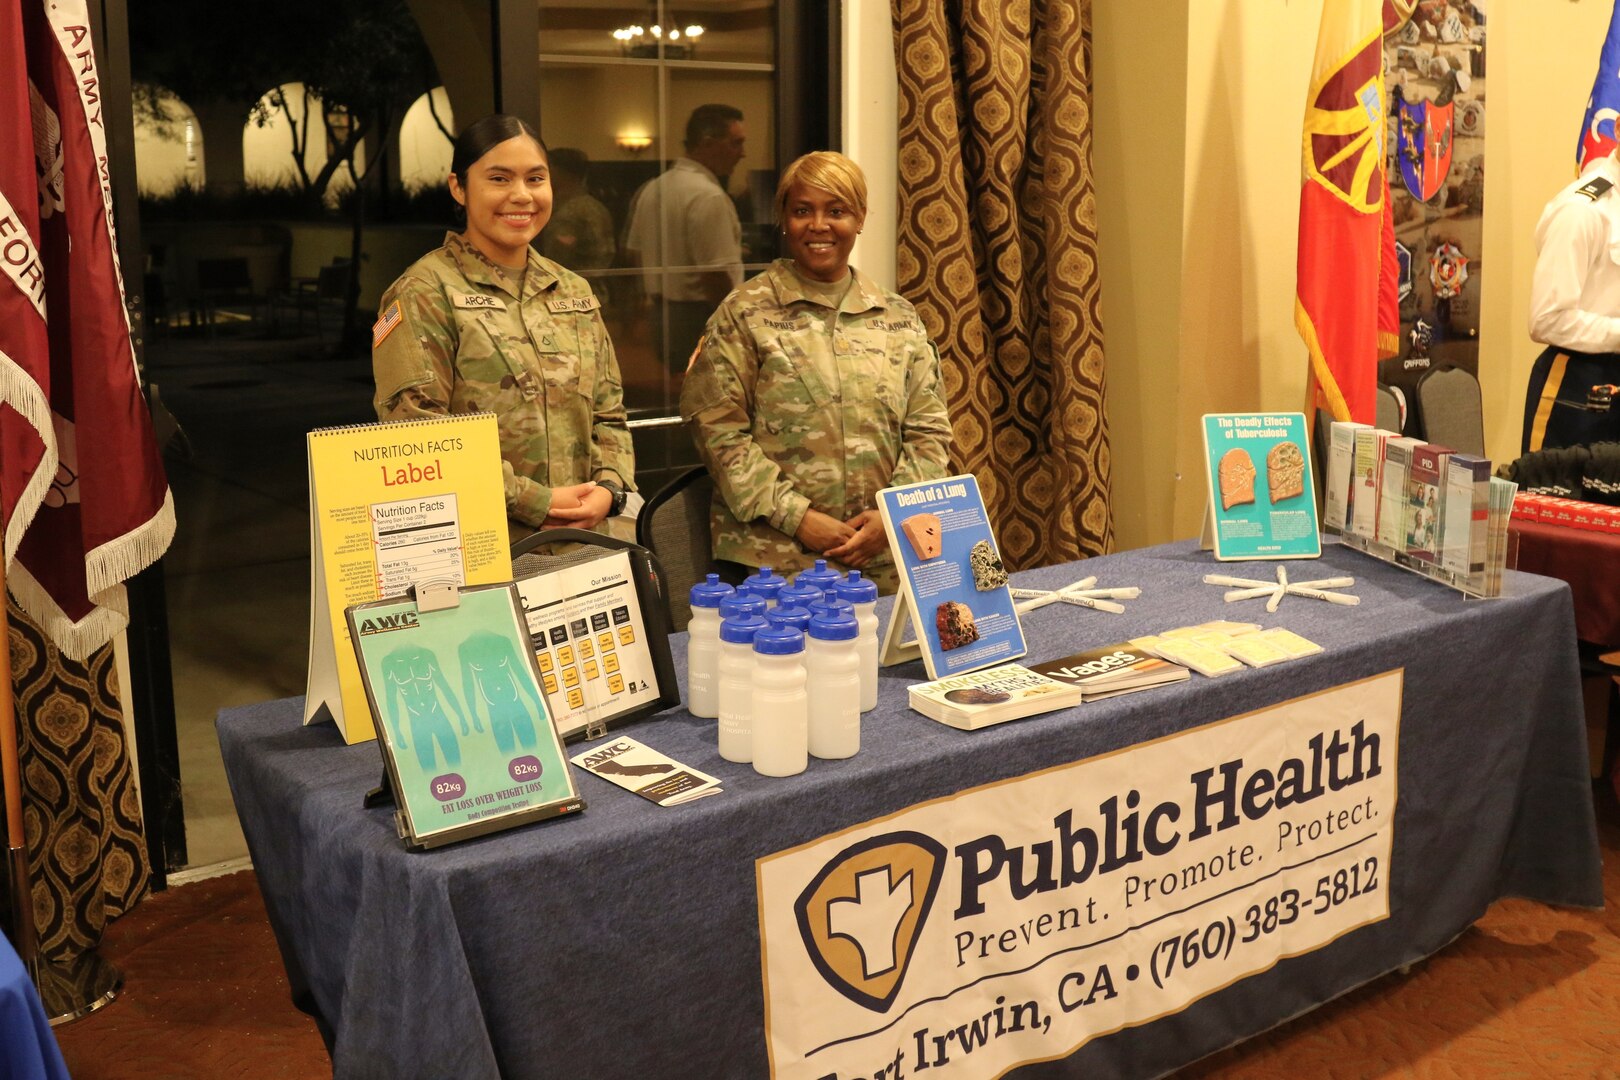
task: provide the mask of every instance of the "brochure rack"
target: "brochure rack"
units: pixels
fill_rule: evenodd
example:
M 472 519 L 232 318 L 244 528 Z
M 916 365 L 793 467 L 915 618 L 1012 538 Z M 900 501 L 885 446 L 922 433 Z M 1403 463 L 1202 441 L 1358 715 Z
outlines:
M 1357 535 L 1328 529 L 1329 535 L 1336 535 L 1343 545 L 1368 555 L 1382 562 L 1401 568 L 1419 576 L 1427 578 L 1477 599 L 1492 599 L 1500 597 L 1486 591 L 1483 586 L 1468 584 L 1468 578 L 1472 575 L 1462 575 L 1438 565 L 1417 560 L 1390 547 Z

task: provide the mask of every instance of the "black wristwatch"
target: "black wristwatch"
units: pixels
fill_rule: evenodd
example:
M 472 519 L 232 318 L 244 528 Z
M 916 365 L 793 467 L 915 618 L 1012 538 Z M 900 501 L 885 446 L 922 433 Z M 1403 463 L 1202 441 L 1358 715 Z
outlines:
M 611 498 L 611 505 L 607 517 L 615 517 L 621 514 L 626 504 L 627 494 L 625 490 L 615 482 L 608 480 L 600 480 L 597 485 L 609 491 Z

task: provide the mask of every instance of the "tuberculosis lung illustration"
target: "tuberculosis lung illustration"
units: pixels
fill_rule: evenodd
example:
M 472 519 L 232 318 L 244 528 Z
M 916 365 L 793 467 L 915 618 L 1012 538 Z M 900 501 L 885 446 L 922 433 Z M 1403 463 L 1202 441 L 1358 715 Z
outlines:
M 1400 354 L 1380 364 L 1380 381 L 1400 388 L 1412 404 L 1417 381 L 1434 366 L 1455 365 L 1477 375 L 1484 170 L 1487 0 L 1431 0 L 1386 4 L 1385 65 L 1389 99 L 1389 176 L 1400 273 Z

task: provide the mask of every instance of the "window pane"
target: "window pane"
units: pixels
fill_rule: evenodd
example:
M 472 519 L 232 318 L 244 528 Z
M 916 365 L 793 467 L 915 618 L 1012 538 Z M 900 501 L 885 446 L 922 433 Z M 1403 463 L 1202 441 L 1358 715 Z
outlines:
M 778 168 L 775 57 L 777 6 L 774 0 L 696 0 L 690 3 L 623 4 L 607 0 L 539 0 L 540 110 L 543 134 L 552 152 L 555 211 L 539 243 L 545 254 L 587 276 L 597 293 L 618 355 L 643 486 L 696 460 L 688 433 L 677 423 L 681 380 L 709 317 L 727 293 L 778 255 L 772 204 Z
M 668 101 L 663 123 L 674 146 L 682 148 L 695 110 L 707 105 L 725 105 L 740 110 L 743 139 L 742 156 L 720 178 L 735 207 L 741 232 L 741 262 L 749 267 L 761 266 L 777 256 L 773 201 L 779 168 L 775 158 L 775 74 L 680 68 L 669 70 Z M 730 160 L 721 154 L 722 163 Z
M 544 55 L 708 62 L 774 63 L 776 4 L 771 0 L 695 0 L 691 2 L 642 4 L 580 0 L 541 0 L 539 9 L 540 51 Z

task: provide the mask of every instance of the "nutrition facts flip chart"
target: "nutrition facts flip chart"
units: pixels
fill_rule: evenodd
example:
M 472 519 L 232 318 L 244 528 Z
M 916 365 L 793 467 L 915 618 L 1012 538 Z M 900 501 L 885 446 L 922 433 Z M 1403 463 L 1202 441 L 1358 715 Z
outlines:
M 374 738 L 374 727 L 344 613 L 348 606 L 406 594 L 413 585 L 478 585 L 511 581 L 511 565 L 497 427 L 492 413 L 316 430 L 307 435 L 310 497 L 311 585 L 311 641 L 305 723 L 331 716 L 349 744 Z

